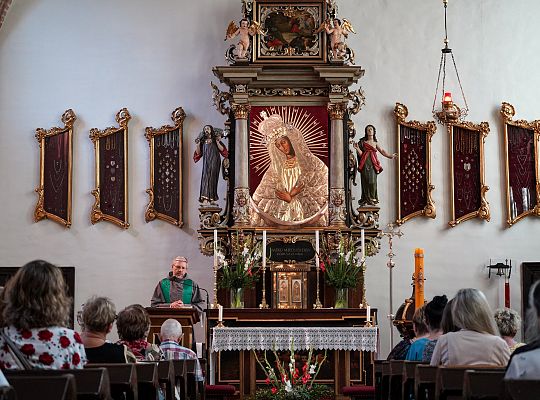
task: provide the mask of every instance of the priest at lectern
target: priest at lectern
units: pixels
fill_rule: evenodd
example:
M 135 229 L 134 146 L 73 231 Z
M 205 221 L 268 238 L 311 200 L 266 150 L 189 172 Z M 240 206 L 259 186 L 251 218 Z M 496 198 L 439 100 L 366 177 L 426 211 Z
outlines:
M 188 262 L 185 257 L 179 256 L 172 261 L 171 270 L 166 278 L 162 279 L 155 288 L 151 301 L 151 307 L 162 307 L 179 308 L 192 307 L 202 312 L 204 308 L 204 301 L 201 295 L 199 286 L 187 276 Z

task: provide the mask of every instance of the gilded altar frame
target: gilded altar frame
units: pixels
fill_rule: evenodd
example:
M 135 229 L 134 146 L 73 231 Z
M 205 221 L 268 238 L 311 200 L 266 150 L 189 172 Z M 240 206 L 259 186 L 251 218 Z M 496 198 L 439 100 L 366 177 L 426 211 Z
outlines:
M 408 109 L 404 104 L 397 103 L 394 109 L 394 114 L 396 119 L 397 131 L 398 165 L 397 170 L 397 217 L 396 224 L 400 225 L 417 216 L 422 216 L 434 219 L 436 216 L 436 209 L 432 194 L 435 187 L 432 183 L 431 175 L 432 171 L 431 150 L 432 138 L 436 131 L 436 125 L 432 120 L 424 123 L 414 120 L 407 121 Z M 422 155 L 425 160 L 425 170 L 421 171 L 426 174 L 422 180 L 421 176 L 417 179 L 418 183 L 422 182 L 426 191 L 425 197 L 425 201 L 422 208 L 417 207 L 408 214 L 402 211 L 402 181 L 401 177 L 408 172 L 402 162 L 402 157 L 407 156 L 406 148 L 402 149 L 401 145 L 403 132 L 403 128 L 409 128 L 414 130 L 421 135 L 420 139 L 425 142 L 425 149 Z M 423 168 L 423 165 L 419 165 L 418 168 Z
M 63 113 L 61 119 L 64 124 L 64 128 L 54 127 L 47 130 L 42 128 L 36 129 L 35 137 L 39 143 L 40 153 L 40 181 L 39 186 L 34 190 L 38 194 L 38 198 L 34 213 L 34 221 L 38 222 L 44 219 L 49 219 L 58 223 L 70 229 L 72 222 L 72 176 L 73 142 L 73 126 L 77 117 L 71 108 Z M 50 190 L 45 177 L 45 167 L 48 156 L 46 149 L 46 141 L 53 138 L 57 138 L 67 133 L 67 169 L 65 177 L 67 178 L 67 190 L 65 194 L 66 210 L 65 218 L 55 213 L 54 210 L 50 209 L 46 203 L 46 193 Z M 55 189 L 51 177 L 51 189 Z
M 302 0 L 290 1 L 268 0 L 252 0 L 251 10 L 247 10 L 246 15 L 261 24 L 266 34 L 258 34 L 253 37 L 252 54 L 254 63 L 325 63 L 327 59 L 327 36 L 324 30 L 309 36 L 302 32 L 302 22 L 306 21 L 305 32 L 316 30 L 325 20 L 327 16 L 327 0 Z M 285 32 L 269 24 L 273 21 L 272 14 L 282 14 L 284 18 L 288 18 L 292 21 L 295 17 L 300 20 L 295 31 L 300 32 L 300 35 L 293 33 L 292 26 L 290 32 Z M 289 35 L 296 36 L 291 42 L 283 43 Z M 282 40 L 271 33 L 277 30 Z
M 515 115 L 515 110 L 514 106 L 507 102 L 503 102 L 500 111 L 504 125 L 503 142 L 503 146 L 505 153 L 505 183 L 506 189 L 507 223 L 510 228 L 517 222 L 529 215 L 540 216 L 540 172 L 538 164 L 539 158 L 540 122 L 540 120 L 529 121 L 523 120 L 519 120 L 513 121 L 512 119 Z M 516 128 L 520 128 L 528 131 L 532 131 L 532 140 L 534 148 L 533 162 L 534 164 L 534 176 L 535 180 L 534 185 L 534 197 L 536 204 L 534 207 L 521 213 L 513 212 L 513 198 L 510 177 L 511 170 L 510 161 L 510 154 L 509 127 Z
M 128 199 L 128 122 L 132 118 L 127 108 L 123 108 L 116 114 L 115 119 L 120 127 L 109 127 L 102 130 L 95 128 L 91 128 L 89 136 L 93 143 L 95 154 L 95 188 L 91 193 L 95 199 L 91 212 L 91 223 L 94 224 L 101 221 L 108 221 L 116 225 L 125 229 L 129 228 Z M 119 134 L 122 138 L 123 145 L 120 149 L 123 161 L 122 164 L 122 172 L 123 184 L 121 188 L 123 195 L 123 212 L 124 218 L 120 218 L 103 211 L 101 204 L 103 200 L 103 196 L 101 192 L 103 182 L 101 182 L 100 172 L 105 166 L 100 156 L 101 144 L 102 139 L 107 139 Z
M 450 192 L 451 219 L 448 223 L 450 227 L 454 227 L 464 221 L 477 218 L 490 222 L 490 208 L 489 203 L 486 198 L 486 193 L 489 189 L 485 182 L 485 153 L 484 149 L 486 137 L 490 131 L 488 122 L 482 122 L 478 124 L 466 121 L 462 122 L 451 123 L 447 125 L 447 131 L 449 135 L 450 185 L 451 183 Z M 478 172 L 477 170 L 479 184 L 477 189 L 474 194 L 476 198 L 478 207 L 472 208 L 462 215 L 457 215 L 456 208 L 456 199 L 458 189 L 461 190 L 456 184 L 456 163 L 455 156 L 461 145 L 455 138 L 459 134 L 460 130 L 470 132 L 470 137 L 478 139 L 472 142 L 472 147 L 467 149 L 470 153 L 478 158 Z M 469 171 L 471 166 L 469 162 Z
M 171 118 L 175 125 L 165 125 L 159 128 L 147 127 L 145 130 L 145 137 L 148 142 L 150 150 L 150 188 L 146 190 L 149 196 L 149 201 L 145 213 L 145 221 L 149 222 L 153 220 L 158 219 L 165 221 L 181 228 L 184 224 L 183 217 L 183 192 L 182 188 L 183 184 L 183 171 L 182 167 L 183 161 L 183 125 L 186 115 L 182 107 L 178 107 L 172 112 Z M 156 210 L 155 195 L 158 190 L 155 180 L 156 146 L 156 138 L 167 134 L 173 135 L 177 132 L 176 137 L 172 139 L 177 143 L 178 151 L 177 159 L 178 167 L 176 173 L 176 177 L 178 185 L 178 211 L 175 215 L 168 214 L 165 209 L 161 213 L 158 206 Z

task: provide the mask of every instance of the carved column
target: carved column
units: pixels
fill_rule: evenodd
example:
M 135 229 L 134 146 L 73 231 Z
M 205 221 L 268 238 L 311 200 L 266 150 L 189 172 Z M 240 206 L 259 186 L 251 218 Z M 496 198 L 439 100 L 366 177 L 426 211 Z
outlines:
M 346 103 L 330 103 L 328 106 L 329 115 L 331 120 L 330 133 L 330 169 L 329 214 L 329 226 L 344 227 L 346 219 L 345 184 L 344 183 L 344 145 L 343 118 L 347 107 Z
M 249 184 L 248 131 L 247 119 L 251 106 L 248 104 L 241 104 L 233 103 L 232 108 L 235 118 L 235 177 L 234 200 L 233 212 L 234 220 L 236 226 L 249 225 L 250 221 L 249 208 Z

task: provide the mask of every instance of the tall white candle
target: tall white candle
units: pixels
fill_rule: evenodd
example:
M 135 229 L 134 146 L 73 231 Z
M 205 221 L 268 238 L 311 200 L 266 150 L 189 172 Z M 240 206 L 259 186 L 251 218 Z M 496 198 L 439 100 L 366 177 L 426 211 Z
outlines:
M 319 265 L 319 254 L 320 250 L 319 237 L 319 233 L 318 229 L 315 233 L 315 239 L 316 251 L 315 260 L 316 266 L 318 269 Z
M 223 306 L 221 305 L 219 305 L 218 312 L 218 321 L 221 322 L 223 321 Z
M 361 231 L 361 258 L 363 262 L 365 259 L 365 233 L 363 228 Z
M 218 249 L 217 247 L 218 241 L 217 229 L 214 229 L 214 266 L 217 267 L 218 265 L 218 257 L 217 253 Z
M 368 304 L 366 308 L 367 322 L 370 322 L 371 321 L 370 310 L 371 312 L 371 308 Z
M 263 240 L 262 255 L 262 264 L 263 268 L 266 268 L 266 249 L 267 237 L 267 233 L 265 229 L 263 232 L 263 237 L 262 242 Z

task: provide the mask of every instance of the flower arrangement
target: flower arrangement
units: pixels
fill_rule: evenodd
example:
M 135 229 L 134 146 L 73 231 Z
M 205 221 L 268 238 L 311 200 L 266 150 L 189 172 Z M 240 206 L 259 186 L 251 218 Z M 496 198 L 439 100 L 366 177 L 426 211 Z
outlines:
M 348 288 L 355 288 L 360 277 L 360 273 L 363 269 L 364 260 L 358 257 L 353 241 L 348 239 L 341 237 L 338 244 L 337 252 L 331 253 L 329 249 L 328 243 L 323 241 L 323 253 L 320 258 L 320 268 L 326 276 L 326 282 L 337 289 Z
M 266 376 L 266 383 L 269 387 L 258 389 L 253 400 L 291 400 L 296 399 L 301 400 L 305 399 L 314 400 L 328 400 L 334 398 L 333 391 L 327 386 L 316 384 L 314 382 L 322 366 L 326 359 L 326 350 L 323 357 L 322 355 L 314 356 L 312 348 L 310 349 L 306 360 L 300 368 L 296 366 L 301 358 L 299 354 L 295 353 L 293 344 L 291 342 L 290 356 L 289 361 L 281 361 L 276 349 L 272 350 L 275 360 L 275 367 L 272 366 L 267 357 L 266 350 L 264 353 L 264 358 L 260 359 L 255 352 L 255 357 L 259 365 L 263 370 Z
M 260 245 L 253 243 L 253 237 L 249 236 L 245 237 L 241 234 L 236 234 L 233 240 L 233 256 L 231 260 L 227 261 L 223 252 L 218 251 L 218 255 L 219 263 L 222 267 L 222 275 L 219 284 L 219 288 L 234 289 L 252 288 L 258 279 L 259 263 L 261 256 Z

